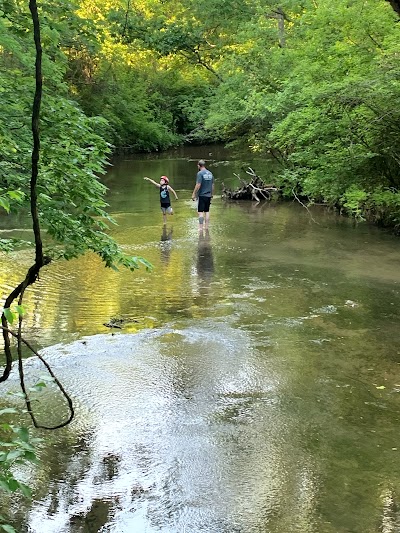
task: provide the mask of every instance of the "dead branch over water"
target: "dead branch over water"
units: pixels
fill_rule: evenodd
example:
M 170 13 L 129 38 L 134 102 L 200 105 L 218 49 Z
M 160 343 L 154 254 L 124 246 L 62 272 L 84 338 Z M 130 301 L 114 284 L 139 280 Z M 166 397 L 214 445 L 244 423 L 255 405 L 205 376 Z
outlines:
M 239 188 L 233 190 L 225 187 L 224 183 L 222 183 L 222 197 L 235 200 L 252 200 L 258 203 L 263 199 L 266 200 L 270 200 L 273 192 L 277 192 L 280 190 L 272 184 L 265 183 L 263 179 L 257 175 L 255 171 L 250 166 L 246 172 L 250 177 L 250 181 L 243 180 L 238 174 L 234 173 L 234 176 L 237 177 L 241 184 Z

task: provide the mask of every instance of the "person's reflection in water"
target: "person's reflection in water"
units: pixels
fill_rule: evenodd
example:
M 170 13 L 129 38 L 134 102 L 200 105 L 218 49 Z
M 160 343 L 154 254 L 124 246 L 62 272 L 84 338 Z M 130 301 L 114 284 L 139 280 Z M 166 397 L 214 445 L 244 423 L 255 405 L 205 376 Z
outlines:
M 168 230 L 166 225 L 164 225 L 160 241 L 161 261 L 165 267 L 169 264 L 170 257 L 172 245 L 172 239 L 173 227 Z
M 199 233 L 198 245 L 197 266 L 197 272 L 200 283 L 201 281 L 201 286 L 208 286 L 212 279 L 214 271 L 214 263 L 213 254 L 210 235 L 208 229 L 204 233 L 202 232 Z

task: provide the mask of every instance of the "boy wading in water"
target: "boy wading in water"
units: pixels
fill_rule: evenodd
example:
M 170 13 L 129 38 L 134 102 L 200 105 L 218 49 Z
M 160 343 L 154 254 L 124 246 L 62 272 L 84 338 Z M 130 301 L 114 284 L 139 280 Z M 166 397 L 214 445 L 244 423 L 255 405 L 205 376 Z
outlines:
M 178 200 L 178 197 L 176 193 L 173 188 L 169 186 L 169 180 L 167 176 L 161 176 L 159 183 L 147 177 L 144 177 L 144 180 L 149 181 L 160 189 L 160 199 L 161 209 L 163 216 L 163 224 L 166 225 L 166 214 L 173 215 L 173 210 L 171 206 L 170 197 L 170 191 L 174 194 L 176 200 Z

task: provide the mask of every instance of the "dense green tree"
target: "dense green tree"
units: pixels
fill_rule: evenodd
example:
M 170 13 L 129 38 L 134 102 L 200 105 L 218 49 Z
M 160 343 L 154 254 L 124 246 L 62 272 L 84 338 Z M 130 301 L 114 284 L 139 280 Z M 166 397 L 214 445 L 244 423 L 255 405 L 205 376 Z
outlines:
M 100 49 L 68 51 L 69 65 L 67 75 L 75 96 L 88 116 L 100 114 L 107 118 L 109 126 L 109 140 L 118 147 L 134 150 L 158 150 L 182 143 L 185 134 L 193 129 L 193 118 L 188 101 L 200 99 L 209 92 L 208 85 L 203 79 L 188 78 L 184 57 L 166 52 L 165 43 L 164 52 L 160 51 L 162 36 L 158 22 L 154 21 L 151 2 L 143 2 L 141 6 L 134 6 L 121 1 L 108 3 L 82 2 L 79 13 L 85 17 L 91 17 L 95 28 L 96 41 L 101 44 Z
M 313 199 L 340 205 L 359 216 L 363 214 L 390 224 L 397 224 L 399 213 L 399 187 L 398 129 L 399 67 L 397 55 L 398 27 L 395 14 L 386 2 L 337 2 L 334 7 L 327 1 L 316 3 L 306 2 L 300 7 L 288 1 L 280 8 L 285 26 L 276 27 L 277 6 L 258 5 L 253 19 L 238 32 L 235 53 L 226 56 L 220 69 L 222 80 L 210 105 L 206 125 L 216 136 L 245 143 L 256 152 L 275 155 L 283 164 L 280 183 L 289 196 L 294 190 Z
M 350 6 L 343 2 L 333 8 L 328 2 L 319 4 L 318 8 L 303 15 L 298 37 L 308 44 L 293 52 L 297 62 L 286 82 L 285 91 L 278 95 L 286 104 L 285 116 L 275 123 L 266 141 L 286 156 L 288 163 L 284 176 L 289 187 L 299 186 L 303 193 L 311 197 L 334 203 L 340 203 L 359 214 L 366 208 L 372 213 L 378 206 L 380 213 L 389 199 L 390 209 L 399 204 L 397 189 L 399 185 L 398 133 L 399 115 L 398 110 L 399 96 L 397 54 L 392 41 L 397 31 L 392 14 L 383 3 L 360 4 L 355 2 Z M 394 220 L 398 215 L 398 206 L 392 213 Z
M 106 189 L 98 178 L 105 170 L 111 147 L 106 140 L 107 124 L 103 117 L 87 117 L 68 94 L 68 88 L 63 80 L 67 64 L 64 54 L 59 50 L 60 32 L 52 21 L 57 7 L 53 2 L 47 11 L 41 11 L 43 50 L 43 102 L 40 121 L 41 143 L 40 174 L 37 189 L 39 210 L 42 223 L 49 237 L 46 252 L 47 256 L 71 258 L 91 249 L 100 255 L 108 266 L 114 266 L 120 261 L 133 267 L 138 266 L 118 252 L 118 246 L 105 234 L 106 225 L 104 221 L 111 221 L 105 210 L 106 205 L 103 198 Z M 32 31 L 26 3 L 21 2 L 10 3 L 3 7 L 3 15 L 0 19 L 0 89 L 3 104 L 0 108 L 0 197 L 4 209 L 27 209 L 30 202 L 31 149 L 32 144 L 30 119 L 35 80 L 33 67 L 35 60 Z M 3 247 L 9 247 L 10 243 L 2 241 Z M 64 18 L 64 25 L 69 26 Z
M 105 2 L 82 0 L 75 4 L 52 3 L 43 7 L 46 83 L 44 99 L 59 94 L 75 111 L 98 138 L 114 145 L 113 149 L 158 150 L 187 141 L 193 142 L 216 141 L 245 144 L 255 152 L 278 158 L 283 164 L 280 183 L 288 195 L 293 190 L 311 198 L 343 205 L 359 215 L 365 209 L 372 214 L 374 202 L 379 201 L 381 215 L 385 204 L 396 205 L 399 169 L 398 152 L 398 63 L 397 54 L 398 28 L 395 2 L 376 0 L 346 2 L 341 0 L 333 6 L 326 0 L 317 3 L 305 0 L 300 4 L 291 0 L 223 1 L 155 0 L 109 0 Z M 27 132 L 21 126 L 29 80 L 23 73 L 23 65 L 32 59 L 26 51 L 27 17 L 21 0 L 2 2 L 1 60 L 2 64 L 2 95 L 6 104 L 0 111 L 0 129 L 2 137 L 0 172 L 3 180 L 0 202 L 6 207 L 21 202 L 23 193 L 12 180 L 13 172 L 21 166 L 20 145 L 14 145 Z M 104 158 L 111 147 L 105 144 L 101 150 Z M 61 106 L 58 97 L 53 109 Z

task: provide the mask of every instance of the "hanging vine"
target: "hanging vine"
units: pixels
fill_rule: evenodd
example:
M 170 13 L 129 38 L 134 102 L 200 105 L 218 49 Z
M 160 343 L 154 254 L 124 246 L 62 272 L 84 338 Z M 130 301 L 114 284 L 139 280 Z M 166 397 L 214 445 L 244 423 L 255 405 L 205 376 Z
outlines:
M 23 314 L 21 310 L 26 289 L 37 280 L 42 267 L 50 263 L 50 257 L 44 257 L 38 209 L 37 185 L 39 172 L 40 146 L 40 131 L 39 127 L 43 85 L 42 68 L 42 51 L 39 15 L 36 0 L 29 0 L 29 6 L 33 27 L 33 33 L 36 53 L 35 66 L 35 91 L 32 109 L 32 116 L 31 125 L 33 142 L 31 162 L 32 166 L 30 182 L 30 207 L 35 247 L 35 260 L 33 265 L 29 268 L 23 281 L 6 298 L 1 319 L 2 324 L 1 328 L 4 341 L 5 365 L 2 376 L 0 376 L 0 382 L 7 380 L 12 370 L 13 357 L 10 336 L 17 338 L 17 350 L 18 368 L 21 388 L 24 394 L 27 410 L 35 427 L 52 430 L 62 427 L 70 423 L 74 416 L 74 411 L 72 401 L 60 382 L 56 377 L 48 364 L 31 346 L 27 341 L 22 338 L 22 330 Z M 55 383 L 67 401 L 69 411 L 69 415 L 66 420 L 55 426 L 49 426 L 38 423 L 33 412 L 31 402 L 25 384 L 22 353 L 22 344 L 26 345 L 43 363 L 52 377 Z M 18 299 L 19 320 L 17 332 L 12 331 L 9 326 L 12 320 L 11 305 Z

